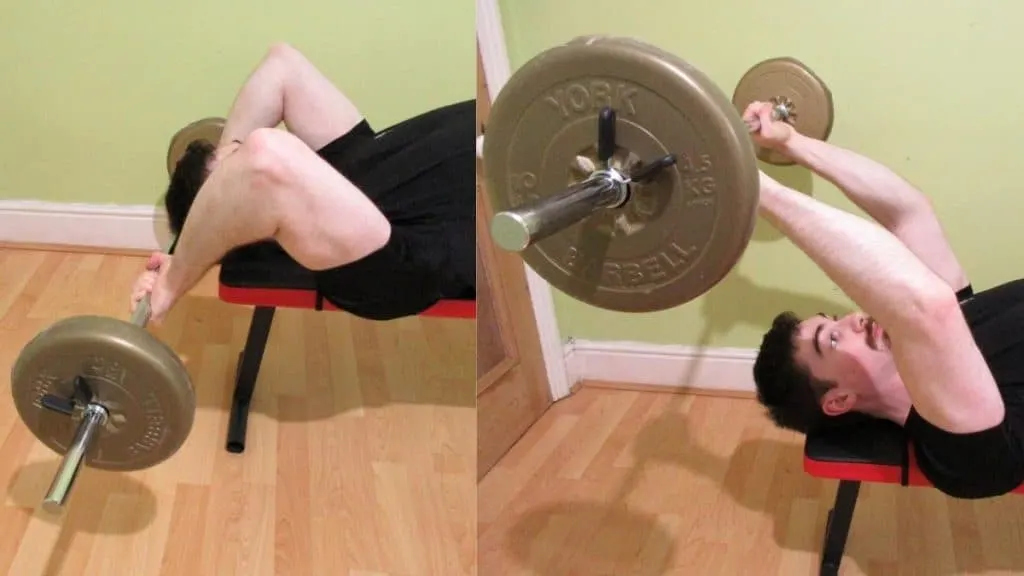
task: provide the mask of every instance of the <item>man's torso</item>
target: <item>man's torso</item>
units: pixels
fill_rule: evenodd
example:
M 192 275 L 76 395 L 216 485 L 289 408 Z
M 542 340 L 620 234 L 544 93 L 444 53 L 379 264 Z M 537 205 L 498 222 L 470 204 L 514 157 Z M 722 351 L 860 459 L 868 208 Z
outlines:
M 475 298 L 475 101 L 466 101 L 432 110 L 376 133 L 365 121 L 350 133 L 318 151 L 322 158 L 346 177 L 372 201 L 391 223 L 393 236 L 386 247 L 359 261 L 318 274 L 318 284 L 325 297 L 333 303 L 359 316 L 377 319 L 388 319 L 417 313 L 442 298 Z
M 938 488 L 959 497 L 981 497 L 1011 489 L 1024 478 L 1024 280 L 1016 280 L 974 294 L 969 289 L 961 295 L 961 308 L 976 343 L 997 383 L 1006 408 L 1005 421 L 997 428 L 973 434 L 957 435 L 947 433 L 927 423 L 913 410 L 907 425 L 921 469 Z

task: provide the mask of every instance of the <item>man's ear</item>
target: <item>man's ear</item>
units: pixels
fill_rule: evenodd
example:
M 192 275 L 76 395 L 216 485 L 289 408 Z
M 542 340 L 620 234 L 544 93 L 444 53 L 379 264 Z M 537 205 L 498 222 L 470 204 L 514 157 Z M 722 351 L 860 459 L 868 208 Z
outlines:
M 821 403 L 822 409 L 825 414 L 829 416 L 839 416 L 853 409 L 856 402 L 856 394 L 851 391 L 836 387 L 827 391 L 822 398 Z

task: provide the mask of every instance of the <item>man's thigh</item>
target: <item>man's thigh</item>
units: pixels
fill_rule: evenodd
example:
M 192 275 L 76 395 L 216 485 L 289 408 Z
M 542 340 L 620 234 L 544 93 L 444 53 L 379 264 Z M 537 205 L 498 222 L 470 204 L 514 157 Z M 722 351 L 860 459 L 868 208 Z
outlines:
M 355 184 L 292 134 L 277 129 L 259 146 L 265 147 L 263 163 L 269 166 L 263 185 L 267 200 L 273 202 L 277 227 L 274 238 L 295 261 L 312 270 L 329 269 L 355 261 L 378 249 L 386 243 L 390 234 L 390 223 L 378 206 Z

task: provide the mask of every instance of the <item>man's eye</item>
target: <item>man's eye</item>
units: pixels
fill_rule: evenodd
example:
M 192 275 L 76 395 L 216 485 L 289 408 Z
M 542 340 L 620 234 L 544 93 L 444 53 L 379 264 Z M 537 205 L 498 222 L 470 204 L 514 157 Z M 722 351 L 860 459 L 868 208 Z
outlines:
M 832 349 L 836 349 L 838 344 L 837 335 L 836 333 L 831 333 L 830 338 L 830 345 Z

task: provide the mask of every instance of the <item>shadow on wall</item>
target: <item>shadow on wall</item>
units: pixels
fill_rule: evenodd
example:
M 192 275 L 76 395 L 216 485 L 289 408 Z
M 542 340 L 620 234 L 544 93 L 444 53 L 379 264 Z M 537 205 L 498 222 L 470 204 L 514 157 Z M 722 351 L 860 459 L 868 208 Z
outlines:
M 836 296 L 834 300 L 811 294 L 758 286 L 748 277 L 735 270 L 702 299 L 702 314 L 704 318 L 704 331 L 697 346 L 701 351 L 705 348 L 714 334 L 727 332 L 740 325 L 767 329 L 777 314 L 786 311 L 792 311 L 802 318 L 821 312 L 840 315 L 853 311 L 847 298 L 838 288 L 834 288 Z

